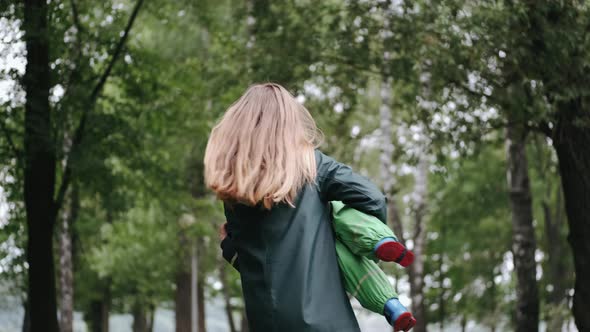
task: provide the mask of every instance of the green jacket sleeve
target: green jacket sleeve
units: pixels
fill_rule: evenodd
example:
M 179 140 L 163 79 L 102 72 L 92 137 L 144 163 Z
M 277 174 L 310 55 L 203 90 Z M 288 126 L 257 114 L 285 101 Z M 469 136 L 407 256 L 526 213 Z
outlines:
M 362 212 L 376 217 L 384 223 L 387 223 L 387 205 L 386 198 L 376 186 L 366 178 L 352 171 L 350 167 L 339 162 L 317 150 L 315 154 L 318 166 L 317 183 L 321 198 L 325 201 L 341 201 L 345 204 L 353 208 Z

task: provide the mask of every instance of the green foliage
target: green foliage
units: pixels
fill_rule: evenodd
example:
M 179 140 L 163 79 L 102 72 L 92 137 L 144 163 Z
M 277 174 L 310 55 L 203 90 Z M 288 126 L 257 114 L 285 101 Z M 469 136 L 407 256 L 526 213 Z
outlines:
M 496 317 L 510 317 L 515 286 L 508 267 L 511 230 L 505 172 L 502 128 L 509 121 L 525 125 L 531 132 L 555 125 L 561 103 L 589 96 L 584 84 L 588 73 L 588 6 L 577 2 L 467 1 L 285 1 L 146 1 L 96 104 L 90 98 L 129 17 L 134 1 L 50 1 L 51 85 L 56 93 L 52 98 L 55 147 L 62 162 L 68 154 L 68 145 L 83 114 L 91 108 L 81 147 L 70 158 L 74 180 L 80 189 L 80 214 L 74 225 L 76 308 L 87 312 L 110 286 L 117 311 L 128 311 L 131 303 L 155 304 L 173 301 L 174 274 L 184 268 L 193 243 L 199 243 L 200 275 L 217 284 L 219 266 L 217 228 L 224 220 L 220 206 L 204 187 L 202 158 L 210 129 L 227 107 L 254 81 L 279 81 L 304 101 L 327 138 L 322 148 L 377 181 L 379 172 L 379 108 L 383 101 L 380 90 L 385 79 L 390 79 L 393 126 L 395 195 L 407 233 L 412 234 L 410 197 L 415 184 L 415 167 L 419 154 L 412 130 L 419 128 L 433 162 L 429 179 L 426 261 L 426 302 L 431 323 L 460 315 L 492 326 Z M 16 93 L 0 106 L 0 193 L 9 205 L 6 221 L 0 219 L 0 276 L 26 287 L 24 250 L 26 242 L 22 192 L 22 161 L 17 151 L 22 150 L 23 98 Z M 551 251 L 544 239 L 543 200 L 555 211 L 561 207 L 556 159 L 550 143 L 529 134 L 529 158 L 537 236 L 543 254 Z M 0 12 L 10 20 L 22 20 L 22 4 L 0 2 Z M 232 298 L 240 297 L 238 274 L 228 267 L 226 275 Z M 15 80 L 18 91 L 22 72 L 1 68 L 0 80 Z M 6 242 L 21 254 L 7 261 Z M 22 34 L 3 39 L 7 44 L 22 41 Z M 547 274 L 542 273 L 541 290 L 549 286 Z M 563 274 L 572 275 L 572 263 L 568 259 Z M 58 163 L 58 180 L 63 179 L 63 162 Z M 543 271 L 549 270 L 546 254 L 541 262 Z M 559 239 L 565 243 L 566 226 L 561 228 Z M 220 294 L 214 286 L 210 294 Z
M 459 160 L 449 160 L 432 178 L 431 197 L 434 198 L 431 209 L 436 212 L 432 214 L 429 226 L 430 231 L 427 258 L 427 275 L 431 275 L 434 281 L 427 292 L 429 296 L 428 303 L 437 304 L 431 307 L 433 319 L 440 320 L 440 306 L 441 296 L 446 308 L 445 319 L 449 319 L 450 313 L 455 313 L 494 326 L 498 323 L 493 318 L 501 315 L 507 305 L 511 305 L 512 298 L 507 297 L 512 286 L 506 278 L 505 256 L 510 256 L 511 224 L 507 201 L 507 190 L 505 178 L 505 165 L 502 148 L 489 144 L 469 157 Z M 491 321 L 485 321 L 491 313 L 493 317 Z M 447 278 L 447 283 L 438 282 Z
M 175 237 L 175 223 L 173 217 L 165 214 L 159 207 L 152 205 L 133 208 L 125 213 L 120 220 L 116 220 L 111 224 L 103 224 L 100 230 L 99 238 L 103 243 L 93 249 L 90 253 L 89 262 L 100 278 L 110 277 L 112 281 L 112 289 L 115 294 L 133 294 L 141 298 L 146 298 L 157 303 L 170 297 L 172 290 L 171 284 L 161 281 L 172 280 L 175 266 L 168 263 L 174 260 L 177 251 Z

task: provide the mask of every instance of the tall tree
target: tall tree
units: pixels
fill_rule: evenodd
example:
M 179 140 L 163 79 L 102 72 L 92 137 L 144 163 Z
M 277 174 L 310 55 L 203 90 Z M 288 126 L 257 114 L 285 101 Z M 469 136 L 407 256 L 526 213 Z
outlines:
M 424 254 L 426 246 L 426 217 L 428 186 L 428 174 L 429 164 L 428 157 L 423 155 L 419 157 L 419 161 L 416 169 L 415 182 L 415 188 L 413 194 L 412 210 L 414 231 L 412 239 L 414 244 L 413 249 L 415 256 L 414 262 L 408 267 L 411 285 L 412 313 L 418 317 L 422 317 L 422 320 L 417 322 L 415 328 L 415 332 L 427 332 L 426 308 L 424 296 Z
M 26 93 L 25 116 L 24 151 L 25 166 L 24 177 L 24 196 L 27 218 L 27 231 L 28 237 L 27 254 L 29 282 L 28 299 L 31 332 L 39 331 L 58 332 L 55 274 L 53 255 L 53 231 L 56 219 L 56 207 L 53 196 L 55 188 L 56 174 L 56 153 L 53 141 L 51 112 L 49 102 L 50 74 L 49 61 L 49 34 L 47 1 L 42 0 L 25 0 L 24 5 L 24 19 L 23 24 L 27 53 L 26 71 L 23 80 Z
M 486 38 L 473 45 L 483 50 L 480 59 L 485 59 L 484 63 L 495 57 L 499 66 L 481 70 L 491 92 L 484 95 L 493 99 L 508 100 L 513 99 L 514 95 L 502 93 L 503 89 L 514 82 L 506 79 L 517 73 L 520 77 L 518 84 L 524 88 L 529 99 L 518 98 L 527 106 L 519 110 L 517 119 L 523 126 L 542 132 L 551 139 L 557 155 L 570 232 L 569 239 L 573 254 L 576 279 L 573 306 L 573 312 L 578 329 L 584 331 L 590 329 L 590 316 L 586 314 L 590 309 L 590 285 L 584 281 L 590 279 L 590 265 L 586 263 L 590 254 L 590 245 L 584 240 L 590 233 L 589 212 L 587 208 L 590 203 L 590 178 L 588 170 L 590 166 L 590 153 L 586 147 L 590 142 L 590 112 L 588 108 L 588 94 L 580 88 L 580 82 L 586 81 L 590 73 L 588 62 L 590 58 L 589 42 L 584 32 L 590 23 L 589 9 L 586 4 L 574 1 L 559 2 L 547 1 L 503 1 L 496 3 L 480 2 L 476 6 L 469 5 L 469 10 L 475 14 L 465 20 L 472 20 L 471 25 L 480 25 Z
M 587 148 L 590 143 L 590 111 L 588 107 L 587 97 L 577 96 L 572 100 L 557 103 L 559 113 L 558 120 L 551 134 L 559 159 L 559 165 L 570 232 L 568 239 L 574 256 L 574 263 L 576 275 L 573 308 L 576 324 L 580 331 L 590 330 L 590 303 L 590 285 L 585 281 L 590 279 L 590 265 L 587 260 L 590 255 L 590 243 L 586 240 L 590 233 L 590 208 L 590 171 L 590 153 Z
M 74 291 L 73 269 L 72 232 L 72 226 L 77 218 L 79 207 L 79 198 L 77 185 L 75 183 L 68 192 L 66 202 L 66 206 L 62 209 L 60 230 L 59 231 L 59 256 L 60 296 L 60 324 L 61 332 L 73 332 Z
M 179 266 L 176 273 L 175 280 L 175 332 L 191 332 L 192 328 L 191 311 L 192 313 L 191 297 L 192 287 L 194 287 L 191 283 L 190 262 L 190 249 L 194 246 L 187 238 L 187 236 L 184 231 L 180 230 L 178 235 L 179 239 L 180 257 L 178 262 Z
M 525 2 L 523 7 L 527 17 L 522 24 L 529 38 L 527 48 L 531 54 L 535 54 L 534 60 L 526 66 L 525 70 L 529 76 L 542 82 L 542 94 L 548 102 L 548 113 L 534 124 L 552 139 L 559 162 L 559 166 L 570 233 L 568 239 L 573 252 L 576 279 L 573 306 L 573 311 L 577 327 L 582 331 L 590 330 L 590 285 L 585 281 L 590 279 L 590 265 L 587 260 L 590 255 L 590 244 L 585 240 L 590 234 L 590 209 L 590 171 L 590 152 L 587 147 L 590 142 L 590 121 L 589 96 L 587 92 L 580 88 L 580 82 L 587 81 L 590 76 L 590 53 L 589 49 L 590 43 L 585 32 L 590 23 L 590 9 L 587 4 L 575 1 L 558 2 L 541 1 L 531 3 Z
M 526 131 L 520 126 L 509 124 L 506 133 L 507 165 L 508 169 L 507 176 L 512 215 L 513 235 L 513 245 L 512 249 L 517 279 L 516 331 L 520 332 L 531 331 L 538 331 L 539 321 L 539 300 L 536 276 L 536 266 L 535 255 L 536 245 L 533 221 L 532 202 L 526 150 Z
M 143 1 L 138 0 L 127 24 L 99 80 L 83 102 L 84 110 L 72 136 L 72 146 L 63 170 L 59 187 L 55 196 L 57 161 L 55 138 L 53 134 L 52 111 L 49 101 L 49 91 L 51 84 L 51 77 L 49 63 L 49 42 L 53 27 L 48 24 L 48 5 L 46 1 L 26 0 L 24 4 L 24 17 L 23 24 L 27 54 L 27 64 L 23 81 L 26 93 L 25 112 L 24 153 L 25 164 L 24 179 L 24 198 L 27 217 L 27 259 L 29 266 L 29 278 L 28 301 L 31 325 L 31 331 L 43 330 L 52 332 L 58 329 L 54 262 L 53 257 L 53 235 L 58 213 L 63 204 L 66 193 L 72 180 L 73 156 L 79 157 L 83 137 L 85 133 L 90 110 L 94 108 L 115 63 L 118 59 Z

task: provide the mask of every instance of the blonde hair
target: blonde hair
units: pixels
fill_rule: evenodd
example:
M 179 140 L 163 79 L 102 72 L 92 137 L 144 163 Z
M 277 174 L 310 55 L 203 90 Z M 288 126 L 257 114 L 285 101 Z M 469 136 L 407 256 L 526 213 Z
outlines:
M 213 128 L 207 146 L 204 160 L 206 185 L 214 191 L 221 200 L 234 201 L 254 206 L 260 203 L 267 209 L 278 203 L 283 202 L 293 206 L 296 195 L 305 184 L 314 182 L 316 175 L 316 164 L 314 150 L 321 141 L 322 136 L 308 110 L 302 105 L 282 86 L 272 83 L 252 85 L 225 113 L 217 125 Z

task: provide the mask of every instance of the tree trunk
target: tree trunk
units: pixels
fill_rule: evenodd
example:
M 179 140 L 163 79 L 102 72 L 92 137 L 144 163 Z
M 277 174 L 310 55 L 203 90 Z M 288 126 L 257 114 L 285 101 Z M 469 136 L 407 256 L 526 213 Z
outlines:
M 78 191 L 77 186 L 75 183 L 69 192 L 68 199 L 69 203 L 63 210 L 61 221 L 60 238 L 60 299 L 60 326 L 61 332 L 73 332 L 73 310 L 74 306 L 73 301 L 74 297 L 72 247 L 72 239 L 71 228 L 77 218 L 79 206 Z
M 84 313 L 84 319 L 88 328 L 89 332 L 109 332 L 109 314 L 111 302 L 111 291 L 109 286 L 110 280 L 108 279 L 100 283 L 100 289 L 102 289 L 102 297 L 99 299 L 95 299 L 90 303 L 90 307 L 88 311 Z
M 489 275 L 490 284 L 489 291 L 491 299 L 491 319 L 486 321 L 490 324 L 490 328 L 492 332 L 496 331 L 497 320 L 495 317 L 501 314 L 498 310 L 497 291 L 497 287 L 496 282 L 494 279 L 495 276 L 493 268 L 489 270 L 490 276 Z
M 136 303 L 133 308 L 132 313 L 133 318 L 132 329 L 133 332 L 147 332 L 147 322 L 145 309 L 141 305 Z
M 567 296 L 566 289 L 567 289 L 564 272 L 566 268 L 564 257 L 568 256 L 565 251 L 562 240 L 561 235 L 563 225 L 562 202 L 563 193 L 560 186 L 558 187 L 556 196 L 555 209 L 553 214 L 548 201 L 543 201 L 542 204 L 544 212 L 545 225 L 546 229 L 546 238 L 549 256 L 548 258 L 550 270 L 550 281 L 554 288 L 548 301 L 555 303 L 559 303 L 567 300 Z
M 559 310 L 562 306 L 566 306 L 567 300 L 565 274 L 566 269 L 565 264 L 564 257 L 566 257 L 562 243 L 561 233 L 562 217 L 560 212 L 561 208 L 561 192 L 560 187 L 558 190 L 554 215 L 547 199 L 543 199 L 542 206 L 544 215 L 545 233 L 545 237 L 548 257 L 547 262 L 547 278 L 549 283 L 552 287 L 549 292 L 547 303 L 548 310 L 546 312 L 547 329 L 551 331 L 556 331 L 560 330 L 564 323 L 564 317 L 561 310 Z
M 224 260 L 220 260 L 219 270 L 220 280 L 222 284 L 223 289 L 222 289 L 225 305 L 225 309 L 229 327 L 231 332 L 237 332 L 237 330 L 234 319 L 233 314 L 233 308 L 231 304 L 231 296 L 226 274 L 227 264 Z
M 133 317 L 132 332 L 152 332 L 153 326 L 153 317 L 155 310 L 154 305 L 146 305 L 139 302 L 136 302 L 133 307 L 132 313 Z
M 176 275 L 175 305 L 175 320 L 176 332 L 191 332 L 191 277 L 190 272 L 183 271 L 179 271 Z
M 198 319 L 198 332 L 206 332 L 206 328 L 205 305 L 205 298 L 204 283 L 205 281 L 201 273 L 198 279 L 197 284 L 197 297 Z
M 90 305 L 90 311 L 88 314 L 88 318 L 84 318 L 89 322 L 89 328 L 91 332 L 109 332 L 109 320 L 111 301 L 111 278 L 109 276 L 103 279 L 98 279 L 97 287 L 101 290 L 101 297 L 92 301 Z M 111 225 L 113 224 L 113 214 L 111 209 L 107 209 L 106 214 L 106 222 Z
M 426 243 L 426 232 L 424 222 L 424 218 L 426 210 L 427 181 L 428 173 L 428 161 L 423 156 L 418 164 L 415 182 L 414 200 L 413 204 L 414 222 L 414 234 L 413 238 L 414 244 L 413 250 L 414 254 L 414 261 L 409 267 L 409 274 L 411 291 L 410 293 L 412 301 L 412 313 L 416 318 L 417 322 L 414 328 L 414 332 L 426 332 L 427 328 L 426 313 L 423 290 L 424 286 L 424 251 Z
M 249 332 L 249 326 L 245 310 L 245 308 L 242 313 L 241 324 L 240 332 Z
M 175 295 L 175 332 L 191 332 L 191 271 L 191 259 L 190 252 L 185 248 L 191 248 L 192 246 L 188 240 L 186 235 L 183 230 L 178 230 L 178 239 L 180 243 L 181 252 L 179 254 L 179 260 L 175 280 L 176 284 Z
M 27 237 L 28 287 L 28 296 L 31 327 L 31 331 L 57 332 L 58 328 L 54 261 L 53 256 L 53 234 L 56 216 L 54 200 L 56 156 L 53 142 L 49 97 L 50 80 L 47 13 L 47 0 L 24 0 L 24 19 L 23 23 L 27 53 L 27 63 L 23 81 L 26 92 L 24 146 L 25 167 L 24 176 L 24 195 L 27 224 Z
M 383 191 L 387 198 L 388 204 L 388 223 L 400 241 L 404 243 L 403 227 L 394 195 L 395 187 L 395 176 L 392 171 L 394 147 L 393 143 L 391 106 L 390 108 L 392 91 L 391 79 L 386 79 L 381 82 L 381 105 L 379 110 L 380 118 L 381 143 L 380 164 L 380 174 Z
M 380 94 L 381 96 L 381 105 L 379 110 L 380 120 L 381 141 L 380 166 L 380 174 L 383 190 L 386 195 L 391 194 L 394 187 L 395 179 L 392 172 L 393 156 L 394 150 L 392 128 L 392 118 L 390 105 L 392 92 L 391 79 L 386 79 L 381 82 Z
M 156 309 L 155 304 L 154 306 L 153 304 L 149 306 L 149 309 L 147 313 L 146 323 L 147 329 L 148 332 L 153 332 L 154 324 L 155 313 Z
M 512 249 L 517 280 L 516 291 L 517 298 L 516 315 L 516 332 L 531 332 L 538 331 L 539 315 L 539 301 L 536 277 L 536 267 L 535 256 L 536 244 L 533 224 L 532 201 L 529 179 L 526 151 L 526 131 L 522 128 L 518 128 L 513 125 L 508 125 L 506 133 L 507 163 L 508 170 L 507 175 L 508 184 L 510 195 L 510 204 L 512 215 L 512 226 L 513 230 L 512 241 Z
M 110 308 L 111 298 L 110 287 L 107 287 L 105 290 L 103 301 L 101 301 L 100 313 L 102 332 L 109 332 L 110 327 L 109 326 L 109 322 Z
M 590 282 L 590 259 L 590 221 L 590 131 L 588 127 L 590 120 L 590 112 L 582 106 L 581 102 L 569 102 L 559 107 L 561 117 L 558 122 L 553 136 L 554 146 L 558 156 L 560 173 L 561 177 L 566 209 L 569 225 L 569 234 L 568 238 L 573 254 L 576 279 L 575 284 L 575 291 L 573 301 L 573 313 L 577 327 L 581 331 L 590 331 Z
M 103 288 L 102 299 L 93 301 L 90 306 L 90 313 L 86 319 L 89 331 L 94 332 L 109 332 L 109 316 L 111 296 L 110 293 L 110 286 L 109 288 L 110 281 L 107 281 L 106 285 Z

